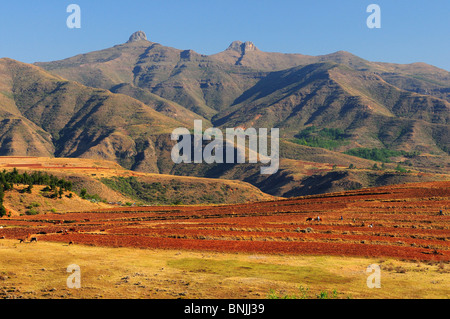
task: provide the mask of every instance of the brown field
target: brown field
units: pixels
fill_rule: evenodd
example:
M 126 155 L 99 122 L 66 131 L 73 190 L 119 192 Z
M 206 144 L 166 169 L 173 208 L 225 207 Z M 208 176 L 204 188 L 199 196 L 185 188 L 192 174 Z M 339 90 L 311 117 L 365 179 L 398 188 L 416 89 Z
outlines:
M 203 206 L 158 206 L 98 209 L 89 211 L 45 214 L 7 218 L 1 220 L 0 236 L 9 239 L 20 239 L 37 235 L 39 241 L 60 242 L 99 246 L 190 250 L 194 251 L 237 252 L 271 254 L 353 256 L 366 257 L 388 257 L 405 260 L 450 262 L 450 182 L 433 182 L 429 183 L 399 185 L 283 200 L 231 205 Z M 306 221 L 308 217 L 320 216 L 322 221 Z M 438 215 L 442 209 L 445 215 Z

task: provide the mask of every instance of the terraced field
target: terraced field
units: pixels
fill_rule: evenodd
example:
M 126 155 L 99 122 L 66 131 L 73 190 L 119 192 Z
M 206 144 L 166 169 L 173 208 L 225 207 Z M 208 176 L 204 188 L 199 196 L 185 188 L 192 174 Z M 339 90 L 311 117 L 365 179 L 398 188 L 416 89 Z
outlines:
M 209 206 L 179 206 L 114 208 L 85 212 L 23 216 L 0 220 L 0 236 L 9 239 L 21 239 L 35 237 L 40 241 L 45 241 L 114 247 L 126 247 L 225 252 L 244 252 L 270 254 L 321 255 L 379 257 L 389 257 L 407 260 L 450 261 L 450 182 L 431 182 L 399 185 L 282 200 L 233 205 Z M 306 221 L 320 216 L 321 221 Z

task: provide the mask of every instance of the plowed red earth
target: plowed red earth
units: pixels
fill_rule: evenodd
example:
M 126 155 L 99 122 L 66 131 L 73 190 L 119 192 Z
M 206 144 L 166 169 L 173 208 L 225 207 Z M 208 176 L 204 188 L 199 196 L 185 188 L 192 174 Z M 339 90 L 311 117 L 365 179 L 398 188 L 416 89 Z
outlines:
M 87 212 L 25 216 L 0 220 L 0 237 L 20 239 L 29 236 L 37 236 L 39 240 L 102 246 L 216 251 L 221 252 L 244 252 L 274 254 L 299 254 L 381 257 L 389 257 L 410 260 L 421 260 L 450 261 L 450 182 L 408 184 L 313 196 L 277 201 L 221 206 L 178 206 L 115 208 Z M 318 217 L 322 218 L 320 222 L 305 219 Z M 305 230 L 311 228 L 311 233 Z

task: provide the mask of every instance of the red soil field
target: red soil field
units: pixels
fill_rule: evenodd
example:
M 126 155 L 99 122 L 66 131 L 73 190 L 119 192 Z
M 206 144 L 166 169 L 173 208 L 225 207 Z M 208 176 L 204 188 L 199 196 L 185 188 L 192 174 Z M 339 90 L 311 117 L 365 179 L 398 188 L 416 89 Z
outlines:
M 72 169 L 77 170 L 110 170 L 110 168 L 99 167 L 83 166 L 60 166 L 62 165 L 54 166 L 42 166 L 44 165 L 38 163 L 36 164 L 19 164 L 13 163 L 15 164 L 5 164 L 5 167 L 24 168 L 32 168 L 49 169 L 68 170 Z
M 218 206 L 164 206 L 115 208 L 84 212 L 60 214 L 50 214 L 0 219 L 0 237 L 20 239 L 30 236 L 37 236 L 39 240 L 100 246 L 145 248 L 150 249 L 169 249 L 276 254 L 356 256 L 396 258 L 406 260 L 450 261 L 450 182 L 430 182 L 399 185 L 274 201 Z M 305 219 L 321 216 L 320 222 Z

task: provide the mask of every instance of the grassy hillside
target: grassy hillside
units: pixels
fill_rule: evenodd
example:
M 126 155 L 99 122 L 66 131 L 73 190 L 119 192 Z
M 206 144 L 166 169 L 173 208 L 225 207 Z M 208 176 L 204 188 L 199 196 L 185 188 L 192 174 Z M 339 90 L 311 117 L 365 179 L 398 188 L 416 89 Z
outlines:
M 34 186 L 30 194 L 23 191 L 27 187 L 24 185 L 19 185 L 13 190 L 6 192 L 4 201 L 4 205 L 8 212 L 12 216 L 29 215 L 33 215 L 51 213 L 62 213 L 78 211 L 89 210 L 112 207 L 112 206 L 102 202 L 94 202 L 81 198 L 76 192 L 67 192 L 60 198 L 56 197 L 52 198 L 48 196 L 44 186 Z
M 25 212 L 26 206 L 33 202 L 39 202 L 39 212 L 46 212 L 53 208 L 57 211 L 78 211 L 91 208 L 90 203 L 102 205 L 155 205 L 226 204 L 270 200 L 274 197 L 264 193 L 254 186 L 244 182 L 219 179 L 176 176 L 160 174 L 139 173 L 127 170 L 110 161 L 72 158 L 16 157 L 0 157 L 0 169 L 11 171 L 17 166 L 19 173 L 36 171 L 45 172 L 72 182 L 72 192 L 74 196 L 69 198 L 65 195 L 54 200 L 41 192 L 44 186 L 34 187 L 31 194 L 19 191 L 26 186 L 5 192 L 5 207 L 16 212 Z M 82 196 L 84 188 L 86 196 Z

